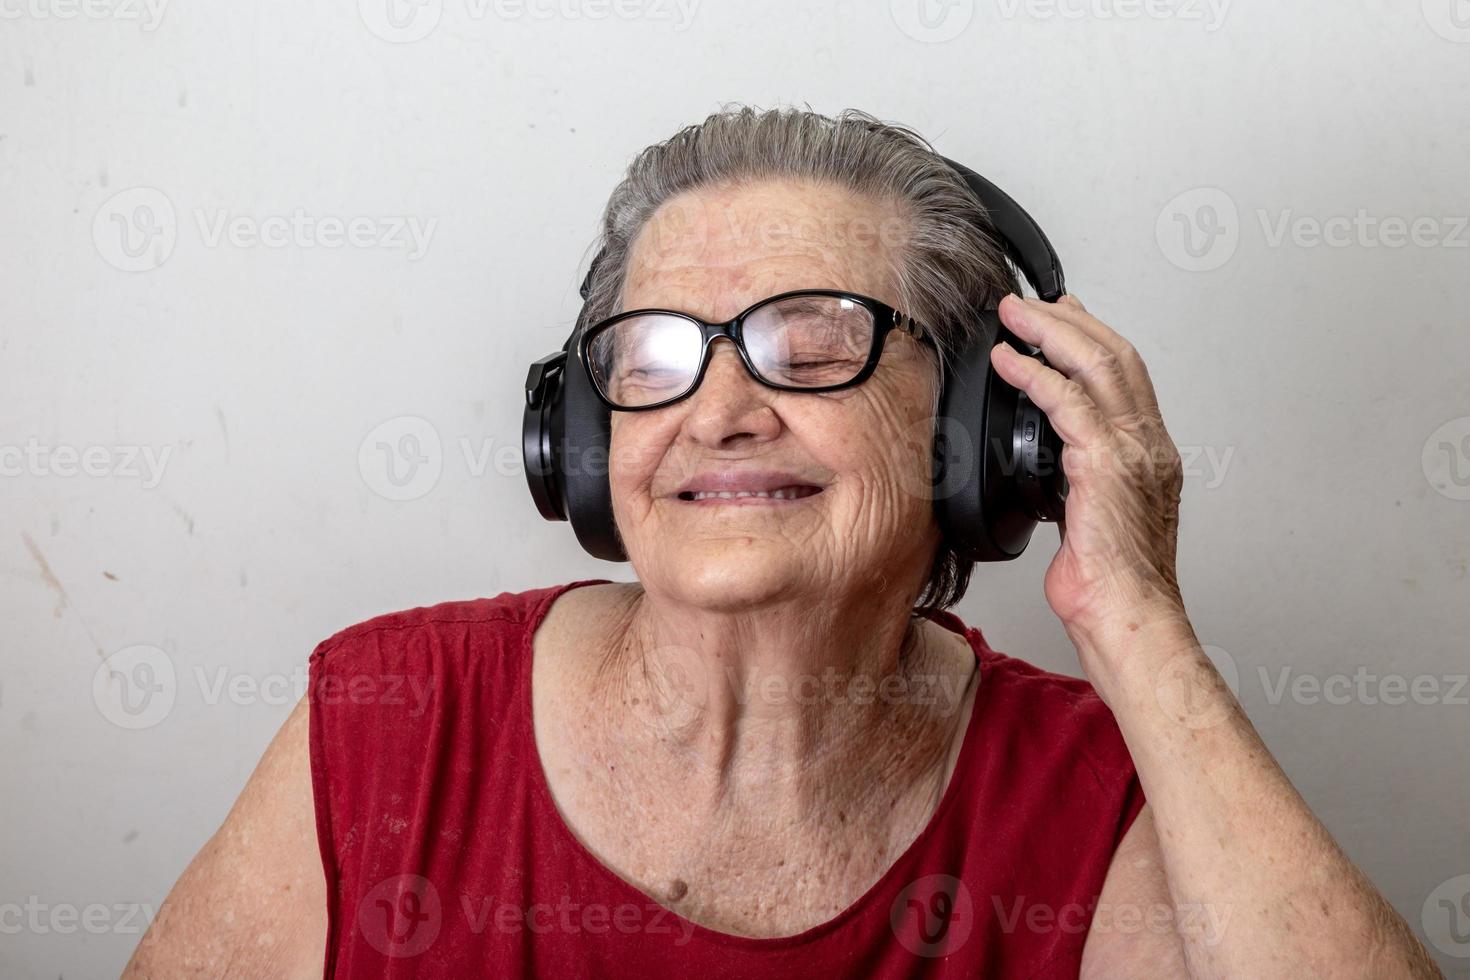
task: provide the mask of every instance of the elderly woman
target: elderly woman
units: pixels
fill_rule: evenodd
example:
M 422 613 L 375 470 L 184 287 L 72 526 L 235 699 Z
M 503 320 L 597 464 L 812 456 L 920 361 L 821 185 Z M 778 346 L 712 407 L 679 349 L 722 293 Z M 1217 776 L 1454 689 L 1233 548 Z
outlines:
M 612 414 L 607 483 L 617 530 L 638 582 L 585 581 L 386 615 L 343 630 L 312 653 L 312 691 L 281 729 L 223 825 L 181 877 L 129 968 L 128 976 L 317 976 L 350 977 L 419 976 L 1435 976 L 1407 925 L 1344 855 L 1289 783 L 1195 640 L 1173 568 L 1181 468 L 1138 351 L 1069 295 L 1056 304 L 1020 298 L 982 208 L 922 138 L 861 113 L 727 110 L 640 154 L 607 209 L 604 255 L 579 329 L 607 333 L 602 346 L 567 370 L 588 370 Z M 998 345 L 992 368 L 1041 408 L 1064 441 L 1065 521 L 1044 587 L 1091 683 L 1048 673 L 994 650 L 951 612 L 971 572 L 946 541 L 927 494 L 941 361 L 966 345 L 967 310 L 995 307 L 1008 330 L 1046 358 Z M 777 312 L 828 331 L 873 331 L 873 309 L 900 311 L 862 374 L 862 339 L 848 367 L 803 361 L 804 382 L 774 386 L 757 344 L 786 336 L 774 328 L 712 338 L 697 379 L 639 359 L 639 336 L 605 329 L 615 313 L 659 308 L 718 324 L 808 289 Z

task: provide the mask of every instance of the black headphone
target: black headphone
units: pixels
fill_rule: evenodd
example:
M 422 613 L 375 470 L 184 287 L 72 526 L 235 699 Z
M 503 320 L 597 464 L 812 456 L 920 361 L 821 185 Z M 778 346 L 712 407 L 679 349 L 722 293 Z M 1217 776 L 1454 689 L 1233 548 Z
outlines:
M 1010 560 L 1022 554 L 1038 522 L 1062 519 L 1067 488 L 1061 465 L 1062 442 L 1041 410 L 1021 391 L 998 377 L 990 363 L 990 351 L 1002 338 L 1018 351 L 1046 362 L 1038 350 L 1007 331 L 994 308 L 976 311 L 975 338 L 944 365 L 932 478 L 935 512 L 947 544 L 969 561 Z M 527 376 L 523 431 L 523 457 L 529 489 L 541 515 L 548 520 L 569 520 L 580 544 L 593 556 L 610 561 L 628 560 L 615 524 L 608 476 L 611 412 L 596 396 L 587 373 L 574 354 L 581 316 L 562 350 L 533 362 Z M 989 215 L 1001 247 L 1041 299 L 1054 303 L 1066 292 L 1062 268 L 1054 249 L 1036 221 L 1013 199 L 981 175 L 947 158 L 943 158 L 963 179 Z M 589 297 L 593 275 L 603 255 L 596 255 L 579 290 L 584 303 Z

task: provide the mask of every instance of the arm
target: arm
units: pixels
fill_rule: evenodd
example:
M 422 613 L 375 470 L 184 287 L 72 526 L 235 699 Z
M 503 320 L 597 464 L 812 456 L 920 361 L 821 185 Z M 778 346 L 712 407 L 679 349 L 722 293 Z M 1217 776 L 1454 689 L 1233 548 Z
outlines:
M 1177 910 L 1184 965 L 1191 977 L 1434 977 L 1439 975 L 1409 927 L 1343 853 L 1285 776 L 1199 645 L 1184 610 L 1175 572 L 1179 496 L 1183 480 L 1179 454 L 1163 425 L 1152 385 L 1137 350 L 1070 296 L 1055 304 L 1009 296 L 1001 305 L 1001 318 L 1019 338 L 1040 346 L 1051 366 L 999 346 L 991 359 L 998 374 L 1030 395 L 1064 439 L 1062 464 L 1070 485 L 1060 549 L 1046 572 L 1046 596 L 1077 649 L 1083 669 L 1118 721 L 1149 803 L 1156 851 L 1145 856 L 1162 870 L 1163 883 L 1115 860 L 1106 883 L 1118 901 L 1145 905 L 1163 900 Z M 1120 937 L 1099 934 L 1087 943 L 1099 975 L 1128 975 L 1157 965 L 1140 945 L 1137 960 L 1124 964 Z M 1196 909 L 1212 913 L 1224 929 L 1210 929 L 1186 914 Z
M 1193 918 L 1190 910 L 1176 910 L 1170 895 L 1151 809 L 1147 803 L 1141 810 L 1113 855 L 1085 943 L 1078 977 L 1084 980 L 1176 978 L 1190 976 L 1180 932 L 1195 922 L 1217 935 L 1226 923 L 1212 918 Z
M 161 977 L 320 977 L 322 970 L 326 930 L 326 892 L 316 833 L 308 751 L 308 703 L 302 699 L 277 734 L 221 827 L 198 853 L 173 888 L 123 973 L 124 978 Z
M 1257 976 L 1436 977 L 1440 975 L 1405 922 L 1341 850 L 1286 777 L 1181 619 L 1138 617 L 1136 631 L 1075 636 L 1081 654 L 1095 665 L 1091 676 L 1113 708 L 1155 815 L 1157 855 L 1168 890 L 1147 900 L 1175 907 L 1189 977 Z

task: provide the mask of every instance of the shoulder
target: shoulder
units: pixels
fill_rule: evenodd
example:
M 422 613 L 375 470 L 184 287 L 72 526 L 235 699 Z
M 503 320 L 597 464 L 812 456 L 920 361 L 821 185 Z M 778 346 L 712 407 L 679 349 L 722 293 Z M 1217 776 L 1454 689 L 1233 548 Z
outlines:
M 1108 795 L 1136 781 L 1135 767 L 1111 710 L 1087 680 L 1047 670 L 1021 658 L 994 650 L 978 627 L 969 626 L 954 612 L 940 611 L 932 615 L 936 623 L 967 639 L 979 660 L 981 680 L 976 698 L 977 726 L 985 730 L 985 740 L 998 749 L 1005 771 L 1029 782 L 1052 783 L 1055 790 L 1065 781 L 1074 789 L 1091 788 Z
M 982 826 L 1008 826 L 1021 851 L 1032 854 L 1032 878 L 1082 901 L 1098 893 L 1114 852 L 1147 802 L 1136 767 L 1111 709 L 1087 680 L 1047 670 L 989 647 L 976 630 L 970 633 L 980 659 L 981 679 L 974 710 L 977 762 L 969 790 Z
M 982 689 L 987 695 L 986 706 L 1028 736 L 1026 740 L 1033 755 L 1062 759 L 1070 755 L 1085 762 L 1101 784 L 1132 779 L 1136 770 L 1111 709 L 1087 680 L 1046 670 L 1019 657 L 1004 654 L 986 647 L 981 653 Z
M 392 642 L 416 634 L 425 634 L 459 627 L 503 623 L 518 625 L 527 622 L 539 598 L 559 587 L 547 587 L 515 592 L 502 592 L 493 597 L 451 601 L 384 613 L 342 628 L 316 645 L 311 657 L 338 659 L 368 643 Z
M 984 678 L 1003 687 L 1009 697 L 1022 699 L 1066 713 L 1090 714 L 1107 707 L 1091 684 L 1085 679 L 1044 669 L 1018 656 L 1002 653 L 984 645 L 980 653 Z
M 338 668 L 352 663 L 417 655 L 420 659 L 451 651 L 463 658 L 487 653 L 487 643 L 499 652 L 506 640 L 522 639 L 542 620 L 558 597 L 572 589 L 573 593 L 589 591 L 575 587 L 602 580 L 585 580 L 518 591 L 503 591 L 491 597 L 444 602 L 381 614 L 339 630 L 316 645 L 310 658 L 314 667 Z
M 447 763 L 457 774 L 475 768 L 467 759 L 483 752 L 506 754 L 519 751 L 519 720 L 528 683 L 532 634 L 558 596 L 580 584 L 575 582 L 467 600 L 440 603 L 380 615 L 344 628 L 318 644 L 311 655 L 309 673 L 309 746 L 320 837 L 342 847 L 359 838 L 362 815 L 412 799 L 435 781 L 461 778 L 441 771 Z

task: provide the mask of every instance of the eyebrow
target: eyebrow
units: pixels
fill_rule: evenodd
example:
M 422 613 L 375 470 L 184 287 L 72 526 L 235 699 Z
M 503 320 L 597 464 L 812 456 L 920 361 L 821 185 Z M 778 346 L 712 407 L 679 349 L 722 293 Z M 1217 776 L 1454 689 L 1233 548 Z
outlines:
M 791 308 L 797 311 L 826 312 L 830 305 L 821 301 L 825 299 L 829 300 L 835 297 L 793 297 L 789 304 Z M 783 302 L 783 307 L 788 305 Z

